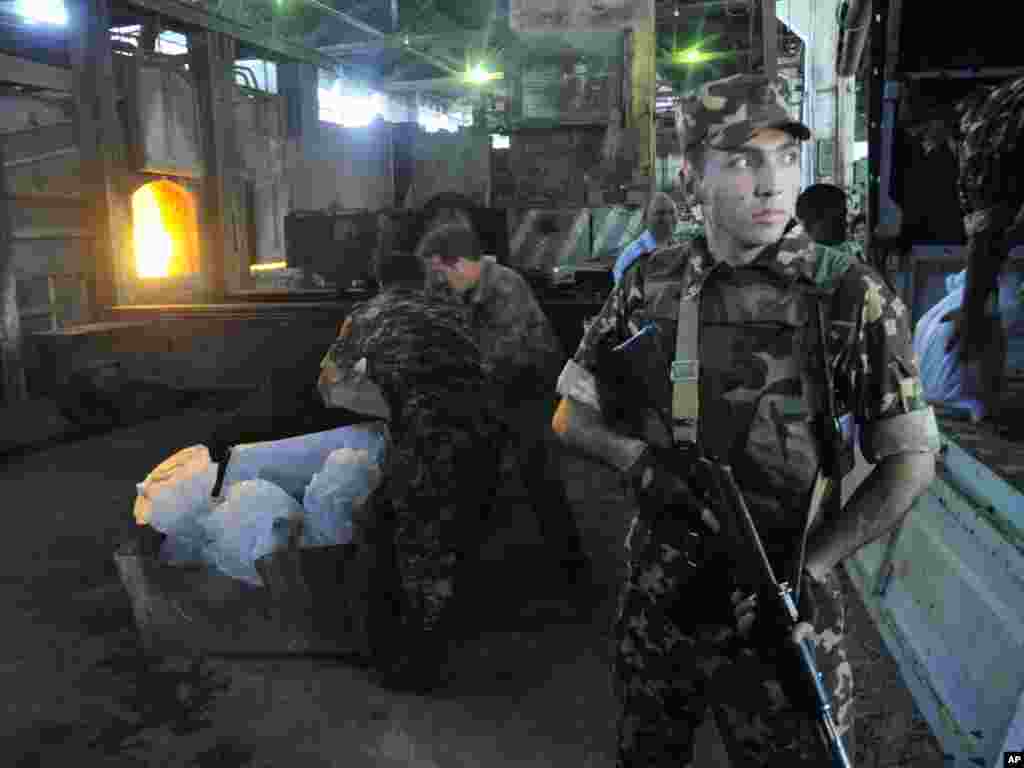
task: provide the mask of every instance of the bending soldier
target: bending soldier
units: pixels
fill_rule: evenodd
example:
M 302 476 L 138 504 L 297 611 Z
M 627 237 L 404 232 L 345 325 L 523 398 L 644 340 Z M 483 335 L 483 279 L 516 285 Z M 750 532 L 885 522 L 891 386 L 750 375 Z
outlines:
M 360 556 L 374 562 L 375 586 L 368 609 L 369 638 L 388 685 L 425 690 L 443 683 L 448 651 L 458 637 L 450 608 L 459 588 L 458 567 L 464 552 L 478 545 L 470 539 L 480 528 L 474 522 L 493 485 L 488 479 L 498 461 L 491 448 L 497 424 L 485 395 L 488 380 L 479 348 L 461 310 L 446 301 L 424 294 L 425 269 L 411 254 L 381 249 L 375 259 L 381 294 L 353 309 L 323 360 L 318 387 L 326 405 L 387 419 L 391 433 L 380 504 L 372 504 L 373 518 L 354 521 L 354 538 L 364 549 Z
M 494 392 L 503 429 L 500 441 L 500 451 L 512 444 L 522 466 L 522 475 L 541 533 L 552 559 L 569 584 L 585 585 L 590 576 L 590 558 L 586 555 L 561 473 L 560 448 L 550 426 L 552 394 L 559 371 L 565 361 L 562 345 L 524 278 L 515 271 L 481 255 L 479 239 L 466 218 L 454 217 L 427 232 L 417 249 L 418 258 L 445 280 L 445 293 L 466 310 L 494 384 Z
M 786 113 L 783 80 L 742 74 L 708 84 L 679 107 L 676 123 L 705 224 L 706 237 L 642 257 L 627 270 L 563 371 L 556 388 L 563 398 L 552 425 L 564 441 L 617 468 L 630 479 L 640 504 L 627 540 L 630 565 L 617 619 L 615 675 L 622 707 L 618 731 L 618 766 L 678 766 L 693 763 L 695 731 L 710 711 L 733 765 L 787 766 L 828 764 L 816 730 L 815 710 L 797 676 L 791 637 L 774 622 L 748 543 L 713 491 L 693 471 L 695 457 L 732 467 L 775 572 L 799 590 L 800 634 L 811 632 L 841 738 L 852 755 L 853 677 L 845 647 L 845 602 L 834 568 L 842 560 L 897 525 L 933 477 L 938 435 L 933 413 L 922 398 L 906 309 L 872 268 L 833 249 L 817 251 L 805 237 L 784 239 L 799 189 L 800 145 L 811 133 Z M 822 505 L 814 492 L 825 468 L 834 474 L 845 445 L 825 417 L 850 414 L 864 454 L 876 467 L 841 510 L 835 489 Z M 644 402 L 641 418 L 617 419 L 608 404 Z M 704 271 L 696 267 L 709 255 L 715 265 Z

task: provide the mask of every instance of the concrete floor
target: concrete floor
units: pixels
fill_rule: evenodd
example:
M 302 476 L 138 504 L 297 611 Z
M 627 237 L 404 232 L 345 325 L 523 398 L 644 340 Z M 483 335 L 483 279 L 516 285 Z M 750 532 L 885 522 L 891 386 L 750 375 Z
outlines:
M 193 410 L 117 432 L 7 460 L 0 470 L 0 492 L 7 526 L 0 542 L 4 653 L 0 657 L 0 680 L 8 707 L 0 727 L 5 763 L 23 767 L 76 765 L 318 768 L 324 767 L 568 766 L 586 768 L 612 765 L 616 708 L 609 684 L 608 664 L 615 589 L 623 574 L 622 545 L 629 513 L 615 478 L 597 466 L 566 458 L 567 483 L 599 573 L 600 605 L 582 621 L 532 620 L 518 627 L 488 625 L 460 663 L 452 692 L 439 699 L 394 694 L 376 687 L 363 672 L 335 662 L 310 659 L 152 659 L 140 654 L 130 608 L 109 556 L 121 537 L 131 533 L 134 485 L 171 452 L 197 441 L 209 422 L 210 413 Z M 942 766 L 942 759 L 863 608 L 854 600 L 855 667 L 863 717 L 858 728 L 858 767 Z M 535 535 L 529 513 L 510 497 L 508 523 L 487 548 L 488 555 L 508 569 L 508 584 L 529 583 Z M 508 602 L 510 615 L 524 610 Z

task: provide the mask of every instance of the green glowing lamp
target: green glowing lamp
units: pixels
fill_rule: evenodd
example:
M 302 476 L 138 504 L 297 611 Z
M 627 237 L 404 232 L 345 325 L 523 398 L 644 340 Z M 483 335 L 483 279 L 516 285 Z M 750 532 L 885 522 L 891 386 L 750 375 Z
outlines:
M 675 51 L 672 58 L 674 62 L 680 64 L 699 64 L 710 60 L 715 57 L 713 55 L 702 51 L 697 47 Z

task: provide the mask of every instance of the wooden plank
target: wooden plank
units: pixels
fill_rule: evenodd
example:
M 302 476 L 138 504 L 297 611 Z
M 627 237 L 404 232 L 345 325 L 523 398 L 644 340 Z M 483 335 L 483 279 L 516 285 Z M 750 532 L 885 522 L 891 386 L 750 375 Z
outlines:
M 66 122 L 0 135 L 0 141 L 4 146 L 5 166 L 7 170 L 5 194 L 9 196 L 58 196 L 76 198 L 80 196 L 80 159 L 78 148 L 74 145 L 73 124 Z
M 118 192 L 119 177 L 126 165 L 126 151 L 116 104 L 118 89 L 115 81 L 110 36 L 111 16 L 109 0 L 65 0 L 69 16 L 69 51 L 73 67 L 77 143 L 81 154 L 83 193 L 90 202 L 90 224 L 96 240 L 92 306 L 105 307 L 117 303 L 119 283 L 122 292 L 130 286 L 131 220 L 128 196 Z
M 0 143 L 4 145 L 5 167 L 13 167 L 26 160 L 42 156 L 53 151 L 74 147 L 74 127 L 72 121 L 0 134 Z M 0 67 L 4 62 L 0 61 Z
M 8 206 L 0 204 L 0 398 L 7 404 L 18 403 L 28 399 L 22 357 L 22 336 L 20 318 L 17 304 L 16 281 L 14 270 L 12 229 Z M 3 149 L 0 145 L 0 190 L 6 186 Z
M 68 92 L 72 91 L 72 70 L 52 66 L 21 58 L 0 53 L 0 81 L 39 88 Z
M 58 197 L 70 200 L 78 200 L 82 199 L 81 160 L 79 151 L 75 146 L 49 153 L 44 156 L 26 159 L 8 167 L 6 193 L 11 196 L 17 196 L 29 198 L 49 198 Z
M 78 201 L 44 197 L 36 198 L 19 196 L 15 197 L 0 198 L 0 204 L 9 218 L 13 241 L 59 238 L 92 238 L 94 234 L 91 228 L 88 209 L 84 203 Z

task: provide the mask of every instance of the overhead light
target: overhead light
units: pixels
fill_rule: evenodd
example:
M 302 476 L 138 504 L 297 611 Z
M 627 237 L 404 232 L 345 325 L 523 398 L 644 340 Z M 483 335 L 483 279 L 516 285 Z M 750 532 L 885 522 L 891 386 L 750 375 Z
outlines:
M 680 16 L 680 12 L 678 8 L 678 7 L 674 10 L 673 14 L 675 17 L 679 17 Z
M 406 46 L 410 45 L 410 39 L 408 35 L 404 37 L 404 45 L 406 45 Z
M 674 62 L 681 64 L 697 64 L 705 62 L 714 58 L 714 54 L 710 54 L 702 51 L 697 47 L 675 51 L 672 56 Z
M 60 26 L 65 26 L 68 21 L 67 12 L 63 0 L 17 0 L 14 4 L 14 13 L 31 22 L 36 22 Z
M 494 80 L 503 79 L 503 73 L 491 73 L 486 71 L 482 64 L 478 64 L 474 67 L 468 69 L 464 76 L 467 81 L 474 84 L 482 84 Z
M 260 272 L 281 270 L 287 268 L 287 261 L 278 261 L 276 262 L 271 262 L 249 265 L 250 272 Z

